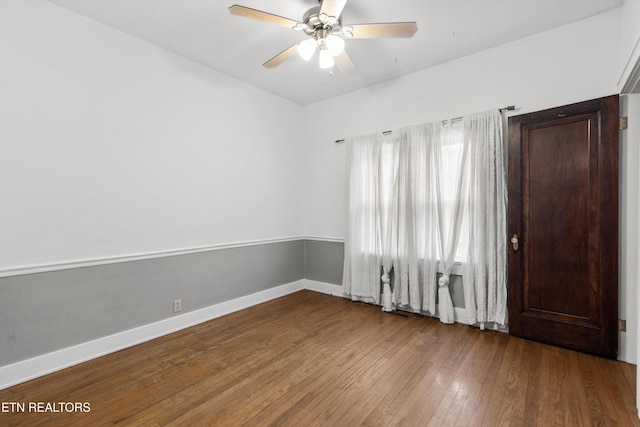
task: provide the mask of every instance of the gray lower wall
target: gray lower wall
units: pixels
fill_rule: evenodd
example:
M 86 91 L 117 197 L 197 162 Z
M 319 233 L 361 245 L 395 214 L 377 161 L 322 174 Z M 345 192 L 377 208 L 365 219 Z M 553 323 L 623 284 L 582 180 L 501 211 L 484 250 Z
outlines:
M 182 313 L 206 307 L 304 278 L 304 240 L 267 244 L 143 260 L 0 278 L 0 366 L 12 363 L 165 319 L 173 317 L 173 300 L 182 298 Z
M 15 276 L 0 278 L 0 366 L 6 365 L 172 317 L 174 299 L 182 299 L 182 314 L 306 278 L 311 280 L 338 285 L 342 284 L 344 253 L 344 243 L 307 239 L 287 242 L 264 244 L 183 255 Z M 464 307 L 461 276 L 452 276 L 451 285 L 452 298 L 456 307 Z
M 344 243 L 315 240 L 305 240 L 305 278 L 311 280 L 338 285 L 342 285 L 344 256 Z

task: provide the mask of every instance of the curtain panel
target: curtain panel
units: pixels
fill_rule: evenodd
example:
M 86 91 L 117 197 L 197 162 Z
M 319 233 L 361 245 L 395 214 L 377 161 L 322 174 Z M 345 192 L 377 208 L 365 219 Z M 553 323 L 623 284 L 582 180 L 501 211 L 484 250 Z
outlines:
M 349 195 L 348 222 L 343 280 L 343 293 L 353 299 L 378 304 L 388 311 L 400 307 L 439 316 L 444 323 L 454 323 L 455 316 L 449 288 L 449 277 L 455 262 L 463 261 L 465 309 L 471 323 L 495 322 L 506 324 L 506 185 L 501 113 L 496 110 L 467 116 L 461 120 L 429 123 L 395 130 L 391 135 L 373 134 L 346 139 Z M 437 280 L 438 262 L 443 275 Z

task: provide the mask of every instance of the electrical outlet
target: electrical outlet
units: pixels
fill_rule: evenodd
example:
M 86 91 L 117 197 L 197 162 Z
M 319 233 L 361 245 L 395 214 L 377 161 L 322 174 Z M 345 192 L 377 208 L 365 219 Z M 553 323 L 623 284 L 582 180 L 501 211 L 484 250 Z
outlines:
M 181 312 L 182 308 L 182 306 L 181 299 L 175 299 L 173 303 L 173 311 L 174 313 Z

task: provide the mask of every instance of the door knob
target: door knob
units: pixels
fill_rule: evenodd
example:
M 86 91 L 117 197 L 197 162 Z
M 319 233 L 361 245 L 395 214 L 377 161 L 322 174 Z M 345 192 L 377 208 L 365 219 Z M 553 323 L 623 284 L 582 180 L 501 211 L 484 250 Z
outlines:
M 519 243 L 518 235 L 516 234 L 514 234 L 510 241 L 511 241 L 513 248 L 514 251 L 517 251 L 519 247 L 518 243 Z

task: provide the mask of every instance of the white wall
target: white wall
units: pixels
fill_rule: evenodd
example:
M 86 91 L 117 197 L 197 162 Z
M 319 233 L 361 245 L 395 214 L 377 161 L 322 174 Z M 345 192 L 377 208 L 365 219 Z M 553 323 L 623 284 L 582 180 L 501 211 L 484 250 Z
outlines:
M 0 25 L 0 268 L 47 264 L 212 245 L 302 235 L 300 146 L 295 125 L 302 113 L 297 105 L 43 0 L 1 0 Z
M 635 282 L 629 282 L 627 288 L 628 296 L 628 300 L 626 309 L 628 314 L 628 326 L 633 318 L 636 348 L 635 359 L 637 365 L 637 355 L 639 351 L 640 342 L 637 335 L 639 329 L 638 320 L 640 317 L 640 304 L 638 290 L 639 279 L 638 270 L 640 263 L 640 251 L 637 249 L 640 241 L 640 217 L 639 213 L 640 201 L 640 172 L 638 172 L 638 165 L 640 165 L 640 93 L 635 93 L 628 96 L 627 103 L 627 113 L 630 120 L 630 125 L 628 129 L 625 133 L 629 145 L 635 144 L 636 152 L 636 156 L 633 160 L 630 156 L 629 163 L 636 161 L 632 167 L 636 170 L 636 183 L 635 187 L 636 195 L 636 200 L 635 211 L 630 211 L 628 215 L 629 220 L 632 221 L 635 214 L 636 227 L 635 252 L 635 263 L 633 258 L 629 256 L 628 265 L 635 267 Z M 636 405 L 639 410 L 640 417 L 640 393 L 637 392 L 640 381 L 640 370 L 637 370 L 636 391 Z M 632 181 L 629 184 L 629 191 L 632 192 L 634 187 Z M 628 231 L 629 239 L 633 239 L 634 234 Z M 630 339 L 627 346 L 631 347 L 632 342 Z M 629 348 L 630 352 L 634 350 Z
M 465 114 L 516 104 L 519 114 L 615 94 L 620 74 L 620 13 L 618 9 L 412 74 L 306 107 L 307 122 L 310 126 L 319 117 L 331 126 L 317 126 L 315 135 L 307 141 L 307 179 L 305 233 L 311 236 L 345 238 L 346 232 L 345 145 L 333 143 L 336 139 L 460 116 Z M 624 237 L 630 230 L 633 236 L 623 239 L 621 249 L 621 316 L 628 316 L 627 333 L 621 336 L 621 359 L 635 364 L 637 327 L 635 319 L 637 273 L 633 261 L 628 259 L 637 246 L 632 219 L 637 211 L 637 196 L 630 190 L 637 187 L 637 167 L 632 169 L 633 158 L 621 161 L 624 172 L 621 196 L 621 233 Z M 624 145 L 623 150 L 633 156 L 637 149 Z
M 629 129 L 621 131 L 620 162 L 620 292 L 619 308 L 620 317 L 627 320 L 627 331 L 622 333 L 621 347 L 620 351 L 626 361 L 637 363 L 638 347 L 638 294 L 638 244 L 640 240 L 640 230 L 638 219 L 640 176 L 638 168 L 640 161 L 640 94 L 622 96 L 621 116 L 629 116 Z M 619 77 L 617 81 L 618 91 L 631 91 L 637 78 L 637 68 L 640 64 L 640 0 L 626 0 L 620 9 L 620 22 L 619 26 L 620 38 Z
M 620 75 L 617 83 L 621 92 L 634 70 L 634 66 L 640 66 L 640 0 L 625 0 L 620 9 L 621 15 L 619 29 L 621 37 L 620 48 Z
M 626 355 L 626 361 L 637 363 L 637 334 L 638 328 L 637 319 L 638 295 L 637 291 L 638 277 L 638 238 L 639 234 L 638 221 L 638 191 L 640 179 L 640 172 L 638 166 L 640 162 L 640 95 L 621 96 L 621 116 L 628 116 L 630 125 L 628 129 L 620 131 L 620 204 L 619 261 L 620 265 L 619 276 L 621 286 L 619 297 L 619 317 L 627 320 L 627 332 L 622 334 L 620 353 Z

